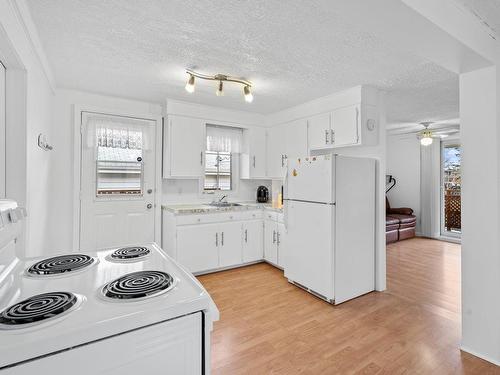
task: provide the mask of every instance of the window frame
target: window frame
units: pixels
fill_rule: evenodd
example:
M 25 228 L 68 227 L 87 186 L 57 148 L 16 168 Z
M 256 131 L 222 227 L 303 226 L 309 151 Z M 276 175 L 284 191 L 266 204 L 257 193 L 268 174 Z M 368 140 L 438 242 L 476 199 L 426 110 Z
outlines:
M 462 150 L 462 144 L 460 138 L 456 137 L 451 137 L 440 141 L 440 184 L 439 188 L 440 194 L 440 235 L 444 237 L 460 239 L 463 232 L 453 231 L 447 231 L 445 227 L 445 203 L 444 180 L 444 148 L 451 146 L 459 146 Z M 461 157 L 461 167 L 463 161 Z
M 208 193 L 225 192 L 225 193 L 234 191 L 234 184 L 235 180 L 234 175 L 234 157 L 235 153 L 228 152 L 210 151 L 206 150 L 205 153 L 204 164 L 203 168 L 204 168 L 202 187 L 204 193 Z M 220 189 L 220 179 L 221 173 L 219 169 L 219 165 L 217 165 L 217 170 L 216 174 L 217 178 L 217 184 L 218 188 L 212 189 L 206 187 L 207 167 L 206 162 L 207 158 L 207 154 L 215 154 L 218 158 L 221 153 L 230 157 L 230 170 L 229 174 L 230 184 L 230 188 L 226 190 Z

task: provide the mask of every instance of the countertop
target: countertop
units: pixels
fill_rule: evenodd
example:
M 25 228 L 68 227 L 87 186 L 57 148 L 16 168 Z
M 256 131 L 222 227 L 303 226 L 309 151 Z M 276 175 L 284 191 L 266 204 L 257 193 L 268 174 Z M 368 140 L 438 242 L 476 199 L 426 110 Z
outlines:
M 282 213 L 284 209 L 273 208 L 271 203 L 242 202 L 229 202 L 232 203 L 238 203 L 240 206 L 220 207 L 211 206 L 207 203 L 185 204 L 167 204 L 161 205 L 162 209 L 177 215 L 200 214 L 208 213 L 229 212 L 243 211 L 256 210 L 267 210 Z

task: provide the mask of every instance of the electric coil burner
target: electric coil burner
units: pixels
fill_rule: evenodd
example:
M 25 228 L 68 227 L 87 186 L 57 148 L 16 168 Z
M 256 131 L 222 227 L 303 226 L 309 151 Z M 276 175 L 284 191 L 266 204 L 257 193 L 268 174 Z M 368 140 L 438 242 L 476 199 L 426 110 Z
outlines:
M 127 274 L 106 284 L 101 291 L 103 296 L 110 299 L 119 300 L 138 300 L 156 296 L 166 292 L 173 288 L 175 284 L 175 281 L 173 277 L 167 273 L 159 271 L 139 271 Z
M 68 272 L 80 270 L 91 265 L 95 262 L 95 259 L 87 255 L 81 254 L 70 254 L 66 255 L 58 256 L 42 260 L 32 265 L 26 272 L 30 275 L 57 275 Z
M 149 255 L 151 251 L 146 247 L 132 246 L 134 247 L 127 247 L 121 248 L 113 252 L 110 256 L 111 260 L 124 261 L 131 260 L 135 260 Z
M 78 297 L 72 293 L 66 292 L 51 292 L 37 295 L 36 295 L 15 304 L 0 312 L 0 325 L 8 326 L 10 328 L 23 328 L 28 325 L 57 317 L 75 307 L 78 301 Z

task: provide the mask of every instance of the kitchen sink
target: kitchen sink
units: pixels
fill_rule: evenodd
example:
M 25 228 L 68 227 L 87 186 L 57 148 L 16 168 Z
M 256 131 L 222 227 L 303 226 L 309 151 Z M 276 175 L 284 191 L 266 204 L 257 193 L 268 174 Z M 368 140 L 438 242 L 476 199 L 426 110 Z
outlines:
M 212 202 L 208 204 L 209 206 L 218 207 L 237 207 L 242 205 L 238 203 L 220 202 Z

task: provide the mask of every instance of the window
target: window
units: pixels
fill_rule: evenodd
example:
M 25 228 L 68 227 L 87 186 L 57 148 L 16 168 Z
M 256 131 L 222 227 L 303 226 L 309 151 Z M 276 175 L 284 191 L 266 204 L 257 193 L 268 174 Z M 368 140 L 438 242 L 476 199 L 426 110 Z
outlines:
M 461 232 L 461 146 L 458 142 L 449 141 L 442 143 L 442 204 L 442 235 L 459 235 Z
M 204 191 L 228 191 L 233 190 L 233 183 L 235 171 L 234 155 L 239 152 L 242 134 L 242 129 L 223 126 L 207 125 L 206 132 L 207 136 L 206 141 L 205 164 Z
M 119 195 L 141 195 L 143 191 L 143 147 L 142 130 L 131 128 L 125 124 L 107 121 L 99 123 L 96 126 L 96 196 Z

